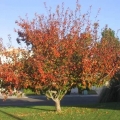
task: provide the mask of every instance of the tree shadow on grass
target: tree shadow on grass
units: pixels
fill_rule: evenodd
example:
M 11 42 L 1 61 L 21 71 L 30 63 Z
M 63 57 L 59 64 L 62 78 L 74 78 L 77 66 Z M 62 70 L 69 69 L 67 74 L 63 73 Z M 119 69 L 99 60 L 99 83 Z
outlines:
M 108 109 L 113 110 L 120 110 L 120 102 L 110 102 L 106 103 L 98 103 L 92 104 L 94 103 L 90 104 L 77 105 L 73 106 L 62 106 L 65 107 L 76 107 L 82 109 L 80 108 L 85 108 L 98 109 L 103 109 L 110 110 Z
M 86 108 L 87 108 L 94 110 L 98 110 L 99 109 L 110 110 L 108 109 L 113 110 L 120 110 L 120 102 L 118 103 L 119 102 L 114 102 L 112 103 L 98 103 L 92 104 L 94 103 L 90 104 L 76 105 L 69 106 L 71 105 L 66 106 L 61 104 L 61 107 L 62 109 L 67 108 L 71 108 L 75 107 L 79 109 Z M 36 106 L 38 107 L 32 106 L 25 106 L 22 108 L 27 108 L 31 110 L 33 110 L 31 109 L 40 111 L 51 112 L 56 112 L 55 108 L 53 105 L 51 106 L 46 107 L 48 106 Z
M 51 112 L 54 112 L 56 110 L 53 108 L 53 106 L 48 106 L 48 108 L 46 107 L 45 108 L 37 108 L 32 106 L 24 106 L 23 108 L 29 108 L 29 109 L 40 110 L 40 111 L 51 111 Z M 52 107 L 52 108 L 49 108 L 49 107 Z M 52 108 L 53 108 L 53 109 Z
M 104 109 L 109 110 L 107 109 L 114 110 L 120 110 L 120 102 L 114 102 L 110 103 L 96 103 L 84 104 L 78 105 L 80 104 L 76 105 L 68 105 L 66 106 L 61 104 L 61 108 L 73 108 L 71 107 L 81 108 L 79 109 L 83 108 L 98 109 Z M 55 106 L 51 105 L 50 107 L 50 105 L 48 106 L 44 105 L 46 106 L 42 105 L 41 107 L 40 105 L 36 107 L 34 106 L 23 106 L 23 108 L 33 109 L 43 111 L 55 112 Z
M 13 118 L 17 120 L 24 120 L 18 117 L 8 113 L 4 111 L 0 110 L 0 112 L 8 116 L 9 117 Z

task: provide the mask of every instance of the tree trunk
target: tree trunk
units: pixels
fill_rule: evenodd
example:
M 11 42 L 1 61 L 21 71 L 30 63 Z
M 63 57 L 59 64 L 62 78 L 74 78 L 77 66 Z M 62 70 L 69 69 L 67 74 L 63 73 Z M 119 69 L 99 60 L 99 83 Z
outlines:
M 59 112 L 61 112 L 60 100 L 58 98 L 54 100 L 55 102 L 56 111 Z

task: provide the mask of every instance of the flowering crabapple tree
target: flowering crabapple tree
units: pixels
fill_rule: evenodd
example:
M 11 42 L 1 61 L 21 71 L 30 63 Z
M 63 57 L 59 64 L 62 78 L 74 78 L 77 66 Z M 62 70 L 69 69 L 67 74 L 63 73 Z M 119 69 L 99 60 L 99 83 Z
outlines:
M 75 11 L 69 10 L 71 9 L 64 10 L 64 6 L 62 3 L 61 9 L 58 5 L 55 13 L 51 13 L 50 9 L 47 16 L 35 14 L 35 18 L 33 20 L 25 19 L 20 18 L 20 20 L 15 23 L 21 28 L 15 30 L 18 34 L 17 42 L 19 43 L 23 42 L 27 45 L 29 53 L 30 54 L 28 58 L 22 62 L 21 67 L 19 74 L 20 82 L 23 87 L 30 87 L 36 90 L 36 92 L 43 91 L 46 96 L 54 101 L 56 107 L 56 111 L 61 111 L 60 101 L 69 89 L 74 86 L 82 86 L 89 87 L 93 84 L 103 84 L 106 77 L 111 78 L 118 68 L 118 49 L 116 52 L 114 44 L 110 43 L 102 42 L 104 38 L 98 39 L 98 35 L 97 30 L 99 26 L 97 22 L 93 23 L 90 22 L 90 15 L 88 11 L 86 14 L 81 14 L 81 7 L 77 0 L 76 7 Z

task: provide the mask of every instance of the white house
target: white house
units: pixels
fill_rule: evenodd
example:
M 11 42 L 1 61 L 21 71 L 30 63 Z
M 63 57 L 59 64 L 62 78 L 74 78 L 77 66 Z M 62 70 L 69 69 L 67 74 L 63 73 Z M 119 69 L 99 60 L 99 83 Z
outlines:
M 22 58 L 27 52 L 27 50 L 23 49 L 16 48 L 18 49 L 14 48 L 9 48 L 11 49 L 6 49 L 5 51 L 0 54 L 0 59 L 2 64 L 7 63 L 11 63 L 13 61 L 14 57 L 15 55 L 18 60 Z

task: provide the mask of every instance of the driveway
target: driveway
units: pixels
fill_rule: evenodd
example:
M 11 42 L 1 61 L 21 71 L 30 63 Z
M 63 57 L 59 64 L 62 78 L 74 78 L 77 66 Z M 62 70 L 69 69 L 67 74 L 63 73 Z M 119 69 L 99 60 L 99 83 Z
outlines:
M 4 102 L 2 98 L 0 98 L 0 106 L 30 106 L 45 105 L 54 105 L 54 102 L 51 100 L 46 100 L 48 99 L 44 96 L 28 96 L 30 97 L 25 97 L 21 98 L 11 97 L 9 98 L 5 101 Z M 74 106 L 78 105 L 89 104 L 98 103 L 98 99 L 99 99 L 98 95 L 66 95 L 61 101 L 61 105 L 64 106 Z

